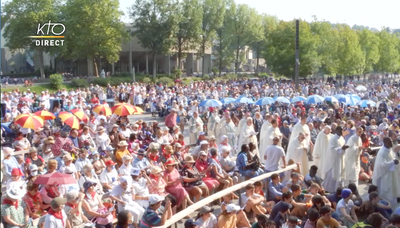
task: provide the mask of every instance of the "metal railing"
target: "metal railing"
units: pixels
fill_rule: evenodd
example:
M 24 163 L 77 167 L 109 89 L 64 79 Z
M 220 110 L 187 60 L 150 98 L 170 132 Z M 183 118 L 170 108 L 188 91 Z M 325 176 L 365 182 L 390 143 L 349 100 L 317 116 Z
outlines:
M 248 184 L 252 184 L 257 181 L 265 180 L 265 179 L 270 177 L 272 174 L 277 173 L 277 174 L 291 170 L 297 168 L 297 165 L 290 165 L 283 169 L 281 169 L 277 171 L 266 173 L 243 182 L 239 183 L 221 191 L 209 196 L 190 206 L 184 210 L 174 215 L 170 219 L 166 221 L 164 225 L 153 228 L 166 228 L 176 223 L 181 220 L 186 216 L 187 216 L 204 206 L 209 204 L 217 199 L 219 199 L 228 194 L 246 187 Z

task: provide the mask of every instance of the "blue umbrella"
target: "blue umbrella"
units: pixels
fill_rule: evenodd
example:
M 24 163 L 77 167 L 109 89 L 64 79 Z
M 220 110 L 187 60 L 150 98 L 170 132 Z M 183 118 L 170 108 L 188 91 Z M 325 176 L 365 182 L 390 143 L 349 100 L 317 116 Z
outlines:
M 304 102 L 308 99 L 307 98 L 300 96 L 296 97 L 295 97 L 290 100 L 291 103 L 301 102 L 300 101 Z
M 256 101 L 258 102 L 254 103 L 257 105 L 270 105 L 274 103 L 275 102 L 273 98 L 267 97 L 263 97 L 265 98 L 262 98 Z
M 376 103 L 374 101 L 368 100 L 361 100 L 356 104 L 364 108 L 367 107 L 368 107 L 368 105 L 372 106 L 376 106 Z
M 347 96 L 342 94 L 338 94 L 333 96 L 336 98 L 337 98 L 340 103 L 343 103 L 347 105 L 354 105 L 354 103 L 352 103 L 352 101 L 349 96 Z
M 361 100 L 361 97 L 355 94 L 349 94 L 351 95 L 346 95 L 348 96 L 355 99 Z
M 289 98 L 288 100 L 286 97 L 278 97 L 274 98 L 275 100 L 276 101 L 282 103 L 290 104 Z
M 224 104 L 228 104 L 233 102 L 236 100 L 233 98 L 225 98 L 221 100 L 221 103 Z
M 333 96 L 326 96 L 324 99 L 325 101 L 334 103 L 335 102 L 339 103 L 337 102 L 339 102 L 337 98 Z
M 349 97 L 350 102 L 346 104 L 349 105 L 356 105 L 361 99 L 359 96 L 355 95 L 347 95 L 348 99 Z
M 254 104 L 254 101 L 252 99 L 242 96 L 244 97 L 240 97 L 233 102 L 236 103 L 243 103 L 250 104 Z
M 324 98 L 318 95 L 312 95 L 308 97 L 307 98 L 306 103 L 309 104 L 315 104 L 322 103 L 324 100 Z
M 219 101 L 214 99 L 209 99 L 202 101 L 199 105 L 199 106 L 210 107 L 221 107 L 222 105 L 223 104 Z

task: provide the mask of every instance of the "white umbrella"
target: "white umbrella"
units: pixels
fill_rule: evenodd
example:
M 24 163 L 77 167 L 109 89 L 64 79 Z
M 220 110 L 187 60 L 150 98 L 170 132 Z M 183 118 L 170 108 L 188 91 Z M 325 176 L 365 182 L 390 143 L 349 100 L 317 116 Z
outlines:
M 368 90 L 365 86 L 360 85 L 356 87 L 356 90 L 359 91 L 364 92 Z

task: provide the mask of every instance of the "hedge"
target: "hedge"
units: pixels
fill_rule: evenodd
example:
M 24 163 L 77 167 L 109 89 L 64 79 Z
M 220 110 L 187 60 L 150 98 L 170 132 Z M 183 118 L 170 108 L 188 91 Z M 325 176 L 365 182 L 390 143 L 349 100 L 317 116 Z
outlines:
M 87 80 L 85 79 L 73 79 L 71 82 L 72 86 L 77 87 L 88 87 L 89 85 Z
M 58 90 L 62 88 L 63 88 L 63 76 L 60 74 L 53 74 L 51 75 L 50 76 L 50 84 L 54 89 Z

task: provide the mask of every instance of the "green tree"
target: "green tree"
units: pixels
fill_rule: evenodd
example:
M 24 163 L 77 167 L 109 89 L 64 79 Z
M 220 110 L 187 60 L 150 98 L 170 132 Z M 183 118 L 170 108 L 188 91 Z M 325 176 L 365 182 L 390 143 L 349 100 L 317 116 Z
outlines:
M 13 52 L 22 50 L 27 51 L 33 51 L 36 56 L 38 61 L 36 64 L 39 66 L 41 78 L 44 78 L 44 63 L 43 54 L 46 53 L 54 54 L 60 50 L 56 47 L 43 47 L 37 46 L 33 39 L 27 37 L 37 35 L 38 25 L 50 22 L 58 22 L 58 13 L 55 0 L 13 0 L 8 2 L 2 6 L 2 20 L 6 18 L 6 21 L 3 35 L 6 41 L 6 46 Z M 59 29 L 60 26 L 55 27 L 55 32 Z M 3 23 L 2 28 L 3 30 Z
M 250 41 L 250 45 L 253 51 L 255 51 L 256 55 L 256 62 L 255 73 L 258 73 L 259 65 L 259 60 L 261 57 L 261 52 L 265 45 L 265 30 L 264 21 L 263 19 L 264 15 L 256 14 L 254 14 L 253 28 L 250 35 L 251 37 Z
M 337 52 L 337 56 L 339 61 L 338 73 L 342 75 L 358 75 L 362 73 L 362 71 L 365 67 L 365 56 L 364 56 L 359 42 L 359 38 L 355 30 L 352 30 L 349 26 L 339 26 L 338 29 L 340 38 Z
M 215 42 L 213 53 L 216 58 L 216 63 L 219 74 L 219 77 L 221 77 L 221 73 L 223 70 L 223 68 L 231 64 L 234 60 L 234 55 L 232 47 L 232 26 L 230 18 L 232 14 L 231 10 L 231 4 L 235 4 L 233 0 L 226 0 L 225 4 L 226 8 L 224 19 L 222 26 L 216 29 L 216 33 Z
M 205 53 L 206 49 L 210 47 L 216 35 L 216 29 L 221 27 L 223 23 L 224 19 L 225 9 L 225 2 L 222 0 L 202 0 L 203 17 L 202 22 L 202 26 L 201 39 L 199 53 L 202 57 L 202 74 L 205 75 L 206 73 L 205 64 Z
M 264 55 L 269 67 L 276 73 L 290 77 L 294 77 L 295 55 L 295 21 L 287 22 L 281 20 L 278 24 L 276 29 L 269 32 L 267 43 L 267 47 L 268 53 Z M 313 74 L 318 71 L 319 67 L 322 65 L 317 51 L 318 45 L 318 38 L 312 34 L 310 25 L 306 22 L 300 21 L 299 51 L 300 53 L 300 76 L 306 77 Z
M 363 53 L 365 61 L 364 67 L 361 72 L 364 76 L 364 80 L 366 75 L 366 74 L 373 71 L 375 64 L 379 61 L 380 57 L 379 48 L 380 39 L 378 35 L 370 30 L 365 29 L 359 32 L 358 31 L 359 38 L 359 42 L 361 46 L 361 49 Z
M 253 30 L 255 29 L 254 24 L 255 19 L 256 15 L 256 11 L 245 4 L 241 4 L 237 5 L 232 3 L 231 8 L 232 14 L 230 17 L 232 25 L 233 45 L 235 49 L 235 73 L 237 73 L 241 63 L 239 60 L 240 54 L 244 51 L 245 46 L 250 44 L 252 38 L 251 34 L 254 34 Z
M 175 34 L 176 40 L 176 45 L 178 60 L 178 69 L 181 69 L 181 65 L 182 53 L 184 51 L 193 50 L 197 48 L 200 40 L 202 20 L 203 14 L 202 5 L 200 4 L 200 0 L 184 0 L 179 4 L 177 6 L 177 14 L 176 12 L 177 20 L 177 29 Z
M 177 2 L 170 0 L 136 0 L 136 1 L 131 10 L 131 17 L 133 21 L 133 35 L 138 38 L 140 44 L 151 52 L 153 63 L 153 80 L 156 76 L 156 54 L 165 54 L 169 53 L 171 49 L 176 42 L 176 38 L 174 36 L 177 30 L 177 25 L 176 10 Z
M 99 76 L 99 68 L 102 67 L 98 64 L 101 58 L 105 58 L 108 62 L 112 63 L 118 61 L 122 49 L 122 45 L 128 38 L 128 32 L 123 22 L 120 21 L 123 14 L 119 9 L 119 0 L 68 0 L 62 8 L 62 16 L 66 26 L 65 41 L 65 47 L 63 54 L 64 56 L 75 59 L 81 58 L 92 59 L 94 64 L 95 76 Z
M 380 58 L 376 65 L 376 69 L 381 72 L 384 73 L 393 73 L 400 68 L 400 54 L 399 49 L 397 49 L 398 38 L 395 34 L 391 34 L 389 33 L 384 29 L 377 35 L 380 37 L 379 48 Z
M 337 52 L 339 41 L 339 34 L 337 29 L 332 28 L 332 25 L 328 22 L 322 21 L 324 22 L 317 21 L 315 17 L 315 20 L 311 24 L 311 31 L 317 39 L 317 52 L 321 61 L 320 73 L 325 74 L 332 75 L 336 75 L 338 68 L 339 62 L 336 54 Z

